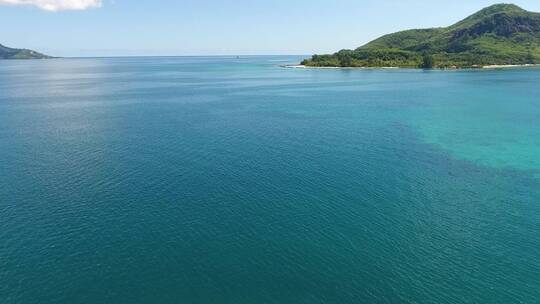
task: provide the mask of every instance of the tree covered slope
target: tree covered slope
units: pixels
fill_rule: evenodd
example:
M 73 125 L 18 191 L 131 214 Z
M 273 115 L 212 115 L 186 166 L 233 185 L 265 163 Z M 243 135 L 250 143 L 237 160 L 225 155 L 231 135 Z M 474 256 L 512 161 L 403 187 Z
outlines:
M 310 60 L 305 60 L 302 64 L 309 66 L 375 67 L 387 66 L 402 67 L 423 67 L 427 68 L 436 67 L 471 67 L 489 65 L 531 64 L 540 62 L 540 13 L 528 12 L 513 4 L 497 4 L 484 9 L 451 26 L 444 28 L 409 30 L 383 36 L 369 43 L 354 50 L 343 50 L 331 55 L 314 55 Z
M 31 50 L 23 49 L 19 49 L 11 48 L 4 46 L 0 44 L 0 59 L 39 59 L 52 58 L 48 56 Z

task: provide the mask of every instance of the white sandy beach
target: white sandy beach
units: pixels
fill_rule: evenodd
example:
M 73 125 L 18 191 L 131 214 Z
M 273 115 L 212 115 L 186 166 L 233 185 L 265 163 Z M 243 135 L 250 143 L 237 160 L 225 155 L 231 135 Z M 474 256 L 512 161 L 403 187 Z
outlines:
M 320 67 L 314 66 L 296 65 L 290 64 L 292 65 L 281 65 L 281 67 L 288 68 L 311 69 L 415 69 L 413 68 L 387 67 Z M 540 67 L 540 64 L 525 64 L 523 65 L 490 65 L 482 66 L 467 68 L 434 68 L 434 70 L 450 70 L 471 69 L 500 69 L 519 68 L 536 67 Z

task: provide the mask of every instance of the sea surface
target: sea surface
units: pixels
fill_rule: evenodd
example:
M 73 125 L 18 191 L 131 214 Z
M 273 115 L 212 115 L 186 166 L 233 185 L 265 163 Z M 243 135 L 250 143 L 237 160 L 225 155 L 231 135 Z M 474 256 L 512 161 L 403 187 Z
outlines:
M 283 68 L 279 65 L 300 62 L 301 57 L 272 56 L 268 57 L 191 57 L 66 59 L 0 62 L 0 304 L 155 303 L 221 304 L 414 303 L 460 304 L 469 303 L 540 303 L 540 69 L 451 71 L 395 70 L 332 70 Z

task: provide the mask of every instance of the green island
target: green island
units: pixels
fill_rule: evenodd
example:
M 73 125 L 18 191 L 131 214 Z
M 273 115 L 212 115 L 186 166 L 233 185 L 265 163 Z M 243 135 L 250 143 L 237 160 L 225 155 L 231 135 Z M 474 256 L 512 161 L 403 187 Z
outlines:
M 52 58 L 52 57 L 42 54 L 32 50 L 24 49 L 11 48 L 0 44 L 0 59 L 45 59 Z
M 486 8 L 449 27 L 407 30 L 383 36 L 369 43 L 354 50 L 342 50 L 336 53 L 327 55 L 315 55 L 310 59 L 304 60 L 301 64 L 308 67 L 395 67 L 418 68 L 474 68 L 487 66 L 510 65 L 523 65 L 540 63 L 540 13 L 530 12 L 512 4 L 497 4 Z

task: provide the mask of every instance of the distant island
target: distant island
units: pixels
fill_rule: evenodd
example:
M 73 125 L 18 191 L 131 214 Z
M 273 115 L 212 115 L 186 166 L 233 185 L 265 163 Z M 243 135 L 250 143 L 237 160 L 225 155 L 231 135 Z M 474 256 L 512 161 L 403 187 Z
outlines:
M 26 49 L 22 49 L 10 48 L 0 44 L 0 59 L 45 59 L 52 58 L 52 57 L 39 53 L 35 51 Z
M 354 50 L 342 50 L 332 55 L 315 55 L 310 59 L 304 60 L 301 65 L 311 67 L 397 67 L 420 68 L 470 68 L 497 65 L 523 65 L 540 63 L 540 13 L 529 12 L 513 4 L 497 4 L 486 8 L 451 26 L 442 28 L 408 30 L 384 36 Z

